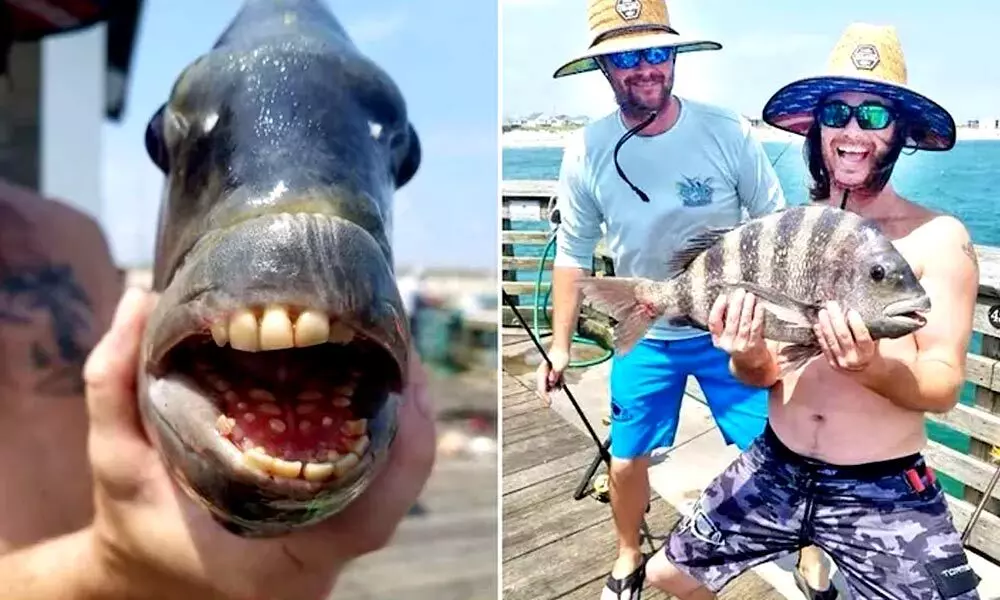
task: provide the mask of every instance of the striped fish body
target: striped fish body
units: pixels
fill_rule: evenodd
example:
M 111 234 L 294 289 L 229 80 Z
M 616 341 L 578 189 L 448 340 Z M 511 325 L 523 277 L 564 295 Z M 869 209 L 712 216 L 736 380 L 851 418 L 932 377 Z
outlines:
M 795 206 L 749 221 L 731 230 L 709 230 L 688 241 L 670 263 L 675 275 L 665 282 L 641 278 L 582 278 L 579 287 L 595 308 L 605 312 L 618 321 L 615 330 L 616 352 L 627 353 L 657 319 L 664 318 L 674 325 L 690 325 L 707 330 L 710 310 L 718 297 L 739 287 L 754 294 L 765 310 L 764 338 L 793 345 L 785 352 L 801 362 L 821 353 L 812 329 L 820 309 L 828 301 L 837 301 L 845 310 L 854 309 L 862 316 L 873 338 L 893 338 L 912 333 L 926 322 L 919 313 L 930 309 L 929 299 L 907 262 L 873 222 L 847 211 L 825 206 Z

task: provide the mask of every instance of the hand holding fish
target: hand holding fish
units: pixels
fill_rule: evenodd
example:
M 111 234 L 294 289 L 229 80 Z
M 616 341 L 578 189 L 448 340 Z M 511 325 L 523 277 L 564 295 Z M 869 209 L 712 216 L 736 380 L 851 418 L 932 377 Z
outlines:
M 762 306 L 758 304 L 753 294 L 737 287 L 729 295 L 721 294 L 716 300 L 709 314 L 708 325 L 715 346 L 725 351 L 736 361 L 752 368 L 760 365 L 769 358 L 769 352 L 764 336 L 764 311 Z
M 408 387 L 399 410 L 399 429 L 386 466 L 365 493 L 338 514 L 317 525 L 274 538 L 250 539 L 229 533 L 175 485 L 167 467 L 141 428 L 136 393 L 136 371 L 141 335 L 156 296 L 130 290 L 121 301 L 111 327 L 90 356 L 84 370 L 90 423 L 89 450 L 95 489 L 95 517 L 86 534 L 85 560 L 101 597 L 326 598 L 342 568 L 351 560 L 384 546 L 421 491 L 431 472 L 435 450 L 433 421 L 425 393 L 426 379 L 418 363 L 411 362 Z
M 837 302 L 830 302 L 818 312 L 818 322 L 813 328 L 826 360 L 834 370 L 857 372 L 865 370 L 873 360 L 878 358 L 878 342 L 872 338 L 861 316 L 854 310 L 844 312 Z

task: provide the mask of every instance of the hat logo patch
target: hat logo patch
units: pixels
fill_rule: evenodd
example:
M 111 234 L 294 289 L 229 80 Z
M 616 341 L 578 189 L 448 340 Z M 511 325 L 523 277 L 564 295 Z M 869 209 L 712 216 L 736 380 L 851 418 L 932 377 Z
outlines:
M 630 21 L 636 19 L 640 16 L 642 6 L 640 0 L 616 0 L 615 9 L 618 14 L 623 20 Z
M 851 59 L 855 67 L 860 70 L 872 70 L 879 64 L 880 60 L 879 54 L 877 49 L 874 45 L 868 44 L 863 44 L 856 47 L 851 55 Z

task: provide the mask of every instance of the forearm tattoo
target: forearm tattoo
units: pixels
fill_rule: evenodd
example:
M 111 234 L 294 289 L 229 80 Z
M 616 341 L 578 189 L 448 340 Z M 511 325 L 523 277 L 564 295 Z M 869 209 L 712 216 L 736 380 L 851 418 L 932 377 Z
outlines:
M 95 320 L 91 300 L 77 281 L 70 266 L 62 264 L 43 264 L 30 267 L 11 269 L 0 275 L 0 323 L 30 326 L 38 322 L 40 314 L 50 322 L 47 334 L 32 341 L 29 349 L 36 377 L 36 391 L 48 395 L 81 395 L 84 389 L 82 373 L 83 365 L 90 350 L 87 333 Z

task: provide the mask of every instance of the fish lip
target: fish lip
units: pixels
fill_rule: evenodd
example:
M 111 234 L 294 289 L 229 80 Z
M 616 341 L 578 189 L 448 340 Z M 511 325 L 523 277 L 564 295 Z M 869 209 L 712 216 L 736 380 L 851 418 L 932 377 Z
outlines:
M 884 308 L 882 313 L 884 317 L 897 321 L 904 321 L 915 324 L 922 327 L 928 322 L 924 314 L 931 310 L 931 303 L 930 299 L 926 294 L 915 298 L 908 298 L 891 303 Z

